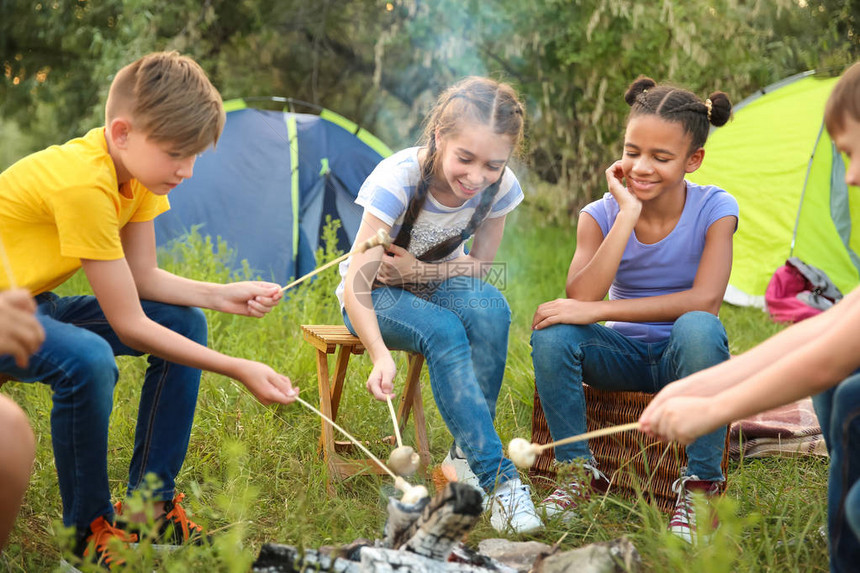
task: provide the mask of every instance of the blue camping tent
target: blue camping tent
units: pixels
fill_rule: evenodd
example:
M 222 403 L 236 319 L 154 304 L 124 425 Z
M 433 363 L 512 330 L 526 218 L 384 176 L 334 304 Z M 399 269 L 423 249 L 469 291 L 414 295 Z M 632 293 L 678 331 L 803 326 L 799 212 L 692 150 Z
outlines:
M 196 162 L 193 176 L 170 193 L 171 209 L 154 220 L 158 246 L 187 233 L 196 225 L 203 236 L 221 237 L 236 254 L 233 268 L 241 268 L 241 260 L 247 260 L 253 272 L 264 279 L 284 284 L 316 267 L 315 253 L 327 215 L 340 219 L 339 248 L 348 250 L 357 232 L 362 212 L 354 201 L 361 184 L 380 160 L 392 153 L 384 143 L 352 122 L 328 110 L 320 109 L 318 114 L 256 109 L 248 106 L 250 99 L 225 101 L 227 116 L 225 127 L 216 149 L 204 152 Z M 293 103 L 283 98 L 270 98 L 275 101 Z

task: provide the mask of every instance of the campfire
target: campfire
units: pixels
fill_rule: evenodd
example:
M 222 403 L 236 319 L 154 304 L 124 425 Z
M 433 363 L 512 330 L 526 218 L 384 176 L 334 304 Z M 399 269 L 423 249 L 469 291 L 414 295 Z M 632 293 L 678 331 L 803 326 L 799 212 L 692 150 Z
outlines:
M 461 541 L 465 534 L 472 529 L 482 513 L 482 497 L 479 491 L 468 485 L 451 481 L 433 498 L 426 496 L 413 503 L 406 503 L 393 497 L 388 500 L 388 515 L 383 532 L 383 539 L 373 541 L 361 539 L 342 547 L 324 547 L 317 550 L 303 549 L 281 544 L 264 544 L 251 570 L 256 573 L 287 573 L 313 571 L 348 573 L 388 571 L 433 572 L 473 572 L 494 571 L 511 573 L 515 570 L 467 548 Z

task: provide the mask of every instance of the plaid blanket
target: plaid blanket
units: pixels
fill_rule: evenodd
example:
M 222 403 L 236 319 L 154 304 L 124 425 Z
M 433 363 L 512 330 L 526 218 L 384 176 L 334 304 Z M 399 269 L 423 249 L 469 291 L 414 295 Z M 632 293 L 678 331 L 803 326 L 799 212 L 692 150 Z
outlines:
M 743 457 L 751 458 L 771 456 L 792 456 L 811 455 L 828 456 L 826 447 L 810 397 L 731 424 L 729 453 L 732 459 Z

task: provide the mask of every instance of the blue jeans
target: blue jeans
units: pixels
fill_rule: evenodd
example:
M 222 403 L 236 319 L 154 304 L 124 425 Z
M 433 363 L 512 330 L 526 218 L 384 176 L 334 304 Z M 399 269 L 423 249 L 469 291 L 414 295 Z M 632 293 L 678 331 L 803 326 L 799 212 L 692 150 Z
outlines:
M 59 297 L 51 292 L 37 295 L 37 317 L 46 332 L 46 340 L 25 369 L 18 368 L 10 356 L 0 356 L 0 371 L 24 382 L 38 381 L 50 385 L 52 392 L 51 433 L 63 509 L 63 521 L 66 526 L 76 526 L 80 535 L 96 517 L 113 515 L 107 468 L 108 428 L 118 371 L 114 355 L 138 356 L 142 354 L 124 345 L 113 331 L 93 296 Z M 154 473 L 161 485 L 154 493 L 155 500 L 173 499 L 174 481 L 185 458 L 198 394 L 200 370 L 175 364 L 150 356 L 141 394 L 134 445 L 129 473 L 128 493 L 142 486 L 145 474 Z M 150 319 L 201 344 L 206 344 L 208 327 L 202 310 L 141 300 L 143 309 Z
M 502 443 L 494 427 L 495 409 L 504 374 L 511 314 L 507 301 L 495 287 L 475 278 L 455 277 L 439 284 L 430 296 L 421 297 L 397 287 L 384 287 L 373 289 L 372 298 L 383 340 L 389 348 L 418 352 L 424 356 L 428 367 L 433 395 L 440 413 L 455 441 L 465 454 L 470 467 L 486 490 L 493 488 L 497 481 L 504 482 L 519 476 L 514 464 L 504 457 Z M 344 319 L 348 328 L 355 333 L 345 311 Z
M 814 397 L 813 402 L 830 457 L 828 493 L 828 527 L 830 546 L 830 571 L 840 573 L 854 571 L 860 566 L 860 372 L 859 370 L 836 386 Z
M 532 353 L 536 385 L 551 435 L 556 440 L 586 432 L 586 408 L 583 381 L 596 389 L 614 391 L 634 391 L 656 393 L 671 382 L 728 359 L 729 353 L 725 330 L 718 318 L 710 313 L 696 311 L 684 314 L 675 321 L 669 339 L 659 342 L 647 343 L 627 337 L 599 324 L 580 325 L 558 324 L 532 333 Z M 725 443 L 725 426 L 698 439 L 686 448 L 688 459 L 687 475 L 694 475 L 703 480 L 722 481 L 721 461 Z M 568 463 L 576 459 L 591 460 L 591 453 L 586 442 L 577 442 L 555 448 L 556 460 Z

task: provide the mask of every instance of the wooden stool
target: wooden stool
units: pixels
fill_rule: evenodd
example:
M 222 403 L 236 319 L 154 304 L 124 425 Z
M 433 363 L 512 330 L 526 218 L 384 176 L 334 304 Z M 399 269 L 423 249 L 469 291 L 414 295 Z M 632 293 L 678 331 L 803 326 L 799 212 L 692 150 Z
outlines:
M 676 443 L 666 444 L 639 432 L 631 431 L 589 440 L 589 445 L 599 468 L 612 482 L 611 491 L 635 500 L 640 494 L 652 500 L 663 512 L 672 512 L 677 496 L 672 490 L 672 483 L 681 476 L 681 468 L 688 464 L 685 449 Z M 587 430 L 592 430 L 636 421 L 653 398 L 652 394 L 637 392 L 614 392 L 598 390 L 584 384 Z M 554 447 L 541 451 L 529 474 L 537 486 L 555 487 Z M 545 445 L 552 441 L 538 394 L 535 389 L 532 422 L 532 442 Z M 727 477 L 729 442 L 728 431 L 721 464 L 723 475 Z M 721 488 L 724 492 L 726 481 Z
M 341 400 L 346 372 L 350 356 L 363 354 L 365 350 L 359 338 L 352 335 L 345 325 L 302 325 L 305 340 L 317 349 L 317 367 L 320 401 L 320 411 L 336 421 Z M 410 412 L 414 412 L 414 424 L 417 443 L 415 448 L 421 459 L 420 472 L 425 474 L 430 462 L 429 444 L 420 387 L 420 374 L 425 359 L 421 354 L 409 352 L 406 386 L 400 396 L 397 416 L 401 435 L 408 420 Z M 337 452 L 334 437 L 334 428 L 323 419 L 320 446 L 329 471 L 329 478 L 341 479 L 359 473 L 381 474 L 386 473 L 371 459 L 346 459 Z M 334 372 L 329 375 L 328 355 L 336 352 Z M 327 487 L 332 490 L 330 480 Z

